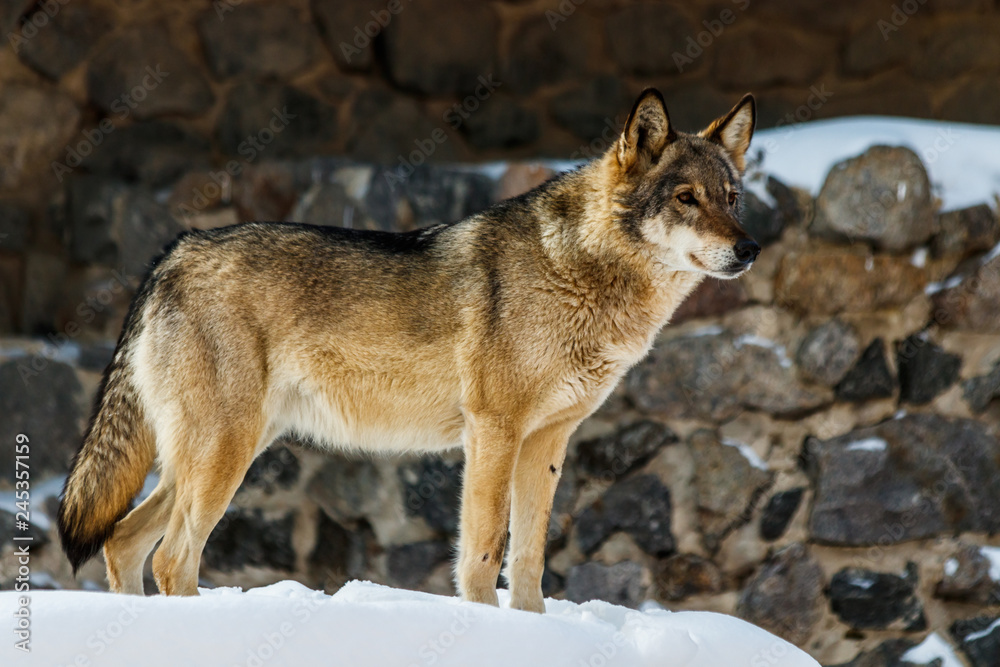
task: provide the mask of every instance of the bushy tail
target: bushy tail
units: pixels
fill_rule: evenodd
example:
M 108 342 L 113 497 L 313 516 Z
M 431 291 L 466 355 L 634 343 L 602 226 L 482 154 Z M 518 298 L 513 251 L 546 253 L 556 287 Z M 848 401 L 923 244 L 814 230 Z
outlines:
M 142 488 L 146 476 L 155 461 L 155 443 L 131 377 L 131 371 L 124 359 L 128 355 L 116 353 L 115 359 L 107 370 L 96 403 L 95 413 L 82 446 L 75 458 L 65 485 L 59 510 L 58 527 L 63 548 L 76 573 L 79 567 L 97 554 L 107 539 L 112 535 L 115 525 L 129 511 L 132 501 Z

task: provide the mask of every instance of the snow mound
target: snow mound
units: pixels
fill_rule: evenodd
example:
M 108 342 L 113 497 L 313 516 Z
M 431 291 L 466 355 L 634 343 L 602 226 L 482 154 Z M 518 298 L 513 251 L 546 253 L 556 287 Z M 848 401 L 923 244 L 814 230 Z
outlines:
M 737 618 L 709 612 L 636 611 L 596 601 L 579 604 L 548 599 L 546 616 L 462 602 L 455 598 L 389 588 L 366 582 L 350 582 L 332 597 L 288 581 L 244 592 L 231 588 L 203 590 L 198 598 L 139 597 L 76 591 L 37 591 L 30 593 L 31 629 L 30 655 L 16 650 L 10 633 L 0 648 L 0 664 L 63 666 L 83 664 L 131 667 L 194 665 L 262 667 L 266 665 L 333 665 L 351 667 L 481 666 L 488 667 L 565 665 L 570 667 L 635 666 L 708 667 L 742 664 L 775 667 L 819 667 L 817 662 L 789 643 Z M 17 608 L 19 593 L 1 592 L 0 615 L 10 619 Z M 502 605 L 509 601 L 505 591 L 500 590 Z

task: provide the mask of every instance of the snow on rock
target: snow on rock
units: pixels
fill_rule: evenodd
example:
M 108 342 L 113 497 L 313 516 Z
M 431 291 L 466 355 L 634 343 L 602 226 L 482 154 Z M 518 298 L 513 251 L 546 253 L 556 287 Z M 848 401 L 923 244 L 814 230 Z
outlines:
M 901 660 L 918 665 L 931 665 L 935 659 L 941 659 L 940 667 L 964 667 L 951 646 L 937 633 L 932 633 L 926 637 L 922 643 L 913 647 L 901 656 Z
M 1000 547 L 982 546 L 979 550 L 982 556 L 986 558 L 990 563 L 989 575 L 992 580 L 996 582 L 1000 582 Z
M 168 666 L 187 664 L 258 667 L 270 665 L 420 666 L 424 665 L 500 667 L 565 665 L 575 667 L 606 665 L 694 667 L 761 663 L 773 667 L 819 667 L 817 662 L 789 643 L 735 617 L 707 612 L 670 612 L 654 609 L 641 612 L 596 601 L 579 604 L 547 599 L 545 616 L 458 601 L 454 598 L 389 588 L 366 582 L 350 582 L 332 597 L 288 581 L 244 592 L 231 588 L 201 590 L 201 597 L 139 597 L 77 591 L 36 591 L 31 593 L 31 654 L 19 653 L 10 639 L 0 646 L 0 664 L 60 666 L 78 664 Z M 12 619 L 19 593 L 1 592 L 0 615 Z M 502 605 L 510 600 L 505 591 L 500 591 Z
M 873 452 L 884 451 L 888 447 L 887 443 L 884 439 L 876 437 L 872 437 L 856 441 L 851 443 L 846 447 L 846 451 L 869 451 Z
M 770 469 L 767 464 L 750 445 L 734 440 L 727 438 L 722 438 L 721 444 L 737 448 L 744 458 L 755 468 L 766 471 Z
M 937 196 L 941 197 L 944 211 L 992 202 L 1000 190 L 1000 163 L 994 157 L 1000 153 L 1000 127 L 904 118 L 860 116 L 810 122 L 755 132 L 749 154 L 755 157 L 760 151 L 763 157 L 756 169 L 774 176 L 788 185 L 807 188 L 815 197 L 834 164 L 858 155 L 874 145 L 907 146 L 921 158 Z

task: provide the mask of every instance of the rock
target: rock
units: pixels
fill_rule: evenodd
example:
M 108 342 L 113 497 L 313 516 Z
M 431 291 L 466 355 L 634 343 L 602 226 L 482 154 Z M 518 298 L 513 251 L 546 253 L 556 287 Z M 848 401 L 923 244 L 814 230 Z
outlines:
M 361 160 L 382 164 L 392 164 L 398 166 L 393 174 L 407 166 L 411 168 L 426 162 L 440 162 L 454 160 L 457 156 L 455 135 L 451 130 L 453 124 L 443 125 L 427 116 L 415 101 L 380 89 L 359 92 L 351 112 L 353 130 L 347 144 L 351 155 Z
M 643 465 L 664 446 L 678 442 L 676 434 L 666 425 L 649 420 L 642 420 L 624 427 L 612 434 L 580 443 L 577 448 L 577 456 L 579 467 L 588 474 L 597 477 L 607 477 L 611 480 L 621 477 L 632 470 Z
M 910 69 L 913 75 L 920 78 L 939 80 L 953 80 L 966 72 L 989 66 L 1000 59 L 1000 43 L 996 41 L 997 22 L 977 16 L 970 17 L 939 24 L 927 34 L 927 39 L 915 50 Z
M 0 250 L 8 252 L 18 252 L 24 250 L 28 239 L 28 233 L 30 218 L 28 211 L 20 206 L 12 202 L 0 201 Z
M 803 645 L 811 635 L 822 615 L 818 602 L 822 597 L 824 582 L 822 569 L 802 544 L 796 543 L 780 551 L 766 561 L 750 580 L 741 594 L 735 610 L 736 615 L 797 645 Z
M 288 572 L 294 571 L 296 566 L 296 555 L 291 541 L 295 520 L 295 511 L 291 511 L 278 519 L 265 519 L 260 509 L 249 510 L 237 509 L 228 511 L 210 535 L 203 552 L 203 561 L 208 567 L 225 572 L 232 572 L 248 566 L 263 567 Z
M 546 549 L 547 553 L 555 553 L 564 547 L 573 523 L 573 515 L 577 498 L 577 486 L 578 478 L 576 466 L 564 466 L 554 495 L 552 511 L 550 512 Z
M 427 165 L 416 168 L 403 182 L 387 181 L 383 174 L 376 172 L 364 201 L 365 207 L 381 228 L 405 231 L 414 228 L 454 222 L 484 210 L 493 203 L 494 182 L 486 175 L 452 168 Z M 396 216 L 402 201 L 412 214 L 412 220 L 397 220 Z
M 925 667 L 915 665 L 909 661 L 903 662 L 901 657 L 917 644 L 913 641 L 905 639 L 888 639 L 872 650 L 859 653 L 854 659 L 849 662 L 831 666 L 832 667 Z M 934 665 L 927 665 L 926 667 L 934 667 Z M 943 667 L 939 663 L 936 667 Z
M 783 535 L 788 525 L 801 503 L 804 492 L 804 487 L 795 488 L 775 493 L 769 500 L 762 512 L 760 523 L 760 537 L 767 541 L 775 541 Z
M 367 554 L 366 543 L 374 539 L 371 529 L 364 522 L 355 530 L 348 530 L 328 517 L 325 513 L 319 512 L 318 516 L 317 535 L 316 542 L 308 560 L 310 571 L 323 582 L 331 580 L 337 588 L 348 580 L 363 577 L 367 566 Z
M 987 124 L 995 124 L 996 118 L 1000 117 L 1000 77 L 984 75 L 970 80 L 960 86 L 945 100 L 940 109 L 939 114 L 940 118 L 952 121 Z
M 23 62 L 51 79 L 57 79 L 84 61 L 92 48 L 100 38 L 109 32 L 111 22 L 106 12 L 96 7 L 70 3 L 65 3 L 50 18 L 45 9 L 40 9 L 26 20 L 45 17 L 46 22 L 31 39 L 26 39 L 16 51 Z M 23 27 L 20 35 L 24 35 Z
M 927 404 L 951 386 L 957 381 L 962 363 L 960 356 L 946 352 L 939 346 L 929 341 L 920 334 L 915 334 L 897 344 L 896 353 L 900 387 L 900 401 L 918 405 Z
M 835 392 L 839 400 L 858 402 L 874 399 L 892 397 L 896 384 L 888 365 L 886 357 L 884 341 L 880 338 L 876 338 L 861 354 L 856 364 L 846 373 L 841 381 L 836 385 Z
M 528 163 L 512 163 L 507 168 L 500 180 L 496 197 L 499 201 L 518 196 L 531 190 L 547 181 L 556 175 L 553 170 L 540 164 Z
M 653 555 L 667 555 L 675 550 L 675 542 L 671 530 L 671 504 L 669 491 L 655 475 L 647 474 L 632 477 L 616 483 L 596 502 L 581 513 L 575 523 L 577 541 L 583 553 L 591 553 L 613 533 L 620 530 L 624 531 L 632 537 L 641 549 Z
M 874 146 L 859 156 L 842 161 L 831 169 L 817 198 L 815 215 L 809 231 L 821 237 L 850 241 L 866 240 L 883 249 L 898 251 L 926 242 L 934 231 L 934 205 L 927 173 L 920 159 L 911 149 L 903 147 Z
M 71 366 L 43 355 L 22 357 L 0 363 L 0 414 L 5 415 L 0 424 L 0 478 L 13 481 L 15 468 L 15 437 L 21 433 L 29 437 L 31 479 L 40 481 L 47 476 L 68 473 L 70 461 L 82 444 L 84 415 L 82 387 L 75 371 Z
M 583 140 L 590 141 L 605 135 L 613 141 L 620 133 L 620 125 L 615 118 L 631 105 L 628 93 L 620 79 L 613 76 L 604 75 L 595 77 L 588 82 L 572 88 L 553 97 L 550 103 L 550 111 L 553 117 L 558 123 Z
M 87 171 L 131 182 L 140 182 L 155 188 L 174 182 L 185 172 L 209 168 L 209 144 L 205 139 L 174 124 L 156 120 L 136 123 L 120 128 L 106 135 L 99 150 L 95 150 L 83 163 Z
M 950 255 L 968 256 L 975 253 L 988 251 L 1000 241 L 1000 219 L 987 204 L 981 204 L 976 206 L 946 212 L 939 215 L 936 227 L 939 230 L 932 239 L 931 248 L 935 257 Z
M 460 127 L 470 144 L 477 149 L 510 148 L 532 143 L 539 137 L 540 131 L 539 121 L 536 113 L 505 97 L 496 96 L 484 102 L 479 110 L 471 115 Z
M 650 2 L 643 2 L 622 8 L 607 19 L 607 34 L 613 56 L 622 68 L 632 73 L 641 75 L 672 74 L 695 69 L 701 64 L 697 60 L 689 64 L 683 61 L 678 65 L 676 54 L 683 54 L 688 45 L 687 40 L 696 36 L 698 32 L 682 11 L 671 6 Z
M 895 627 L 909 631 L 925 630 L 927 625 L 922 606 L 916 591 L 918 576 L 916 564 L 909 563 L 903 576 L 876 572 L 859 568 L 844 568 L 833 575 L 828 592 L 832 611 L 845 623 L 855 629 L 887 629 Z
M 4 539 L 3 545 L 0 547 L 0 551 L 6 551 L 9 544 L 13 552 L 19 545 L 19 541 L 15 542 L 12 538 L 15 536 L 30 537 L 31 541 L 30 546 L 32 550 L 40 548 L 48 544 L 50 540 L 48 533 L 35 523 L 28 521 L 26 530 L 18 528 L 19 519 L 16 514 L 0 508 L 0 534 Z M 8 479 L 14 481 L 13 465 Z M 13 559 L 10 555 L 4 553 L 5 557 Z M 13 448 L 11 448 L 11 459 L 13 460 Z M 14 491 L 7 492 L 13 497 Z M 28 460 L 29 465 L 34 461 Z M 39 510 L 34 510 L 37 514 Z M 12 574 L 16 571 L 12 569 Z
M 695 554 L 678 554 L 660 561 L 654 573 L 654 583 L 657 599 L 668 601 L 679 601 L 693 595 L 712 594 L 721 592 L 725 584 L 723 574 L 713 562 Z
M 158 202 L 155 194 L 143 188 L 130 188 L 121 199 L 121 209 L 116 211 L 112 221 L 111 236 L 117 247 L 117 256 L 114 263 L 128 276 L 144 276 L 152 259 L 162 253 L 165 246 L 184 230 L 181 224 L 174 219 L 166 205 Z
M 933 295 L 934 310 L 933 315 L 934 321 L 943 328 L 965 330 L 983 333 L 1000 333 L 1000 310 L 993 306 L 1000 301 L 1000 257 L 996 257 L 977 267 L 971 275 L 958 279 L 958 283 L 952 287 L 945 288 Z
M 991 563 L 978 546 L 968 545 L 959 550 L 944 563 L 944 576 L 935 589 L 935 597 L 962 602 L 987 605 L 1000 601 L 1000 582 L 995 581 L 990 577 Z
M 542 593 L 544 597 L 551 597 L 556 595 L 565 589 L 565 578 L 546 567 L 544 568 L 541 583 Z
M 250 466 L 245 475 L 241 489 L 258 488 L 264 489 L 266 493 L 271 493 L 277 488 L 286 489 L 290 488 L 298 481 L 301 468 L 298 459 L 292 451 L 284 444 L 275 443 L 258 456 Z
M 815 491 L 809 522 L 810 538 L 819 543 L 847 546 L 884 545 L 967 531 L 994 533 L 1000 529 L 1000 490 L 991 480 L 1000 479 L 1000 465 L 996 458 L 998 443 L 979 422 L 963 419 L 947 419 L 929 414 L 916 414 L 893 419 L 828 440 L 806 439 L 804 452 Z
M 8 81 L 0 89 L 0 141 L 5 159 L 0 160 L 0 188 L 11 191 L 24 184 L 25 176 L 38 174 L 37 170 L 49 166 L 53 160 L 67 169 L 64 156 L 68 150 L 67 145 L 75 135 L 80 118 L 80 112 L 70 97 L 61 92 Z M 61 183 L 64 172 L 60 171 L 55 175 Z
M 745 409 L 759 410 L 776 415 L 794 415 L 816 408 L 833 398 L 828 390 L 808 388 L 798 380 L 782 347 L 767 340 L 751 336 L 736 336 L 729 331 L 710 332 L 666 340 L 654 347 L 650 354 L 631 371 L 626 379 L 626 387 L 632 400 L 639 409 L 664 419 L 679 418 L 693 418 L 726 421 Z
M 460 504 L 463 462 L 449 463 L 437 458 L 426 458 L 413 462 L 404 464 L 399 467 L 398 474 L 402 483 L 406 511 L 409 516 L 421 516 L 432 529 L 451 535 L 457 533 Z
M 381 499 L 378 492 L 382 482 L 377 466 L 367 458 L 351 457 L 332 454 L 310 481 L 307 488 L 307 493 L 332 520 L 343 522 L 360 519 L 377 512 L 380 508 Z
M 480 79 L 490 80 L 490 74 L 496 70 L 496 48 L 498 33 L 498 19 L 492 8 L 484 3 L 450 3 L 445 0 L 428 0 L 424 2 L 409 4 L 384 30 L 385 59 L 389 77 L 399 86 L 430 95 L 469 94 L 482 84 Z
M 806 34 L 797 30 L 774 23 L 745 29 L 734 29 L 710 46 L 715 52 L 713 77 L 725 87 L 738 89 L 759 88 L 780 83 L 808 86 L 819 79 L 825 63 L 830 62 L 833 57 L 831 42 L 814 34 Z M 788 54 L 796 54 L 791 59 Z
M 383 28 L 371 9 L 366 5 L 335 0 L 311 0 L 310 5 L 312 13 L 316 18 L 321 36 L 333 58 L 342 69 L 361 70 L 369 69 L 374 61 L 374 44 Z M 395 20 L 393 14 L 389 21 Z
M 922 294 L 926 283 L 926 272 L 910 263 L 909 258 L 892 255 L 866 256 L 848 249 L 822 249 L 808 252 L 790 252 L 782 258 L 775 284 L 775 298 L 778 304 L 806 313 L 833 315 L 842 312 L 862 312 L 903 307 Z
M 336 136 L 337 119 L 335 110 L 307 93 L 279 83 L 241 80 L 230 92 L 216 125 L 216 137 L 225 154 L 239 157 L 245 162 L 252 162 L 262 156 L 271 159 L 300 154 L 313 155 L 323 150 L 323 146 Z
M 690 295 L 685 299 L 674 313 L 670 323 L 675 324 L 692 319 L 715 317 L 737 309 L 747 304 L 749 300 L 746 290 L 742 282 L 737 280 L 724 280 L 708 277 L 700 283 Z
M 291 172 L 284 164 L 265 163 L 245 168 L 232 189 L 232 199 L 240 219 L 245 221 L 250 220 L 267 221 L 286 220 L 296 200 L 297 187 Z
M 967 380 L 962 383 L 964 397 L 973 412 L 980 413 L 986 409 L 992 400 L 1000 395 L 1000 362 L 989 373 Z
M 610 566 L 606 566 L 596 562 L 589 562 L 571 567 L 566 580 L 565 598 L 573 602 L 580 603 L 592 600 L 601 600 L 624 607 L 636 608 L 643 599 L 647 587 L 643 580 L 645 574 L 644 569 L 640 564 L 629 561 L 624 561 Z
M 589 24 L 581 15 L 575 14 L 568 20 L 553 27 L 548 18 L 539 16 L 531 18 L 517 26 L 511 38 L 504 70 L 504 83 L 509 84 L 514 91 L 523 94 L 534 92 L 541 85 L 558 83 L 579 78 L 585 71 L 589 44 L 594 43 Z
M 212 91 L 197 65 L 175 46 L 165 28 L 159 23 L 126 29 L 102 45 L 89 64 L 87 72 L 87 88 L 90 99 L 103 110 L 121 119 L 131 116 L 141 119 L 164 115 L 198 115 L 208 110 L 216 100 Z
M 763 247 L 779 239 L 784 228 L 784 221 L 777 209 L 771 207 L 759 198 L 750 190 L 745 190 L 743 197 L 743 205 L 741 223 L 746 233 Z
M 425 541 L 416 543 L 389 547 L 387 551 L 387 572 L 391 580 L 396 584 L 404 588 L 415 588 L 427 577 L 434 568 L 448 560 L 452 553 L 452 548 L 448 543 L 437 541 Z
M 959 620 L 952 624 L 950 632 L 968 658 L 972 667 L 994 667 L 1000 663 L 1000 617 L 991 617 L 984 616 L 969 619 Z
M 876 74 L 906 60 L 916 46 L 909 31 L 893 32 L 891 40 L 885 38 L 877 23 L 867 23 L 848 38 L 843 54 L 844 69 L 852 74 L 867 75 Z
M 29 9 L 33 3 L 31 0 L 0 0 L 0 32 L 5 36 L 16 28 L 21 18 Z
M 290 219 L 299 222 L 323 226 L 337 226 L 356 229 L 377 229 L 376 224 L 367 216 L 362 204 L 348 195 L 343 185 L 335 182 L 314 183 L 301 197 L 290 215 Z
M 760 467 L 762 463 L 750 461 L 738 445 L 722 444 L 710 430 L 699 430 L 691 436 L 690 445 L 694 463 L 695 493 L 701 530 L 706 546 L 714 551 L 727 534 L 751 521 L 759 497 L 773 484 L 773 473 Z
M 56 314 L 60 307 L 67 274 L 67 265 L 61 258 L 45 253 L 29 251 L 24 263 L 23 296 L 21 300 L 21 315 L 20 330 L 31 335 L 41 335 L 56 332 Z
M 207 10 L 197 24 L 208 64 L 217 77 L 226 78 L 245 73 L 254 76 L 288 77 L 307 66 L 315 57 L 318 41 L 312 25 L 299 20 L 299 13 L 292 7 L 279 3 L 261 4 L 242 4 L 226 14 L 219 14 L 215 9 Z
M 841 381 L 861 355 L 860 343 L 857 333 L 852 326 L 838 319 L 832 319 L 812 329 L 804 338 L 797 351 L 796 360 L 800 372 L 806 380 L 833 387 Z

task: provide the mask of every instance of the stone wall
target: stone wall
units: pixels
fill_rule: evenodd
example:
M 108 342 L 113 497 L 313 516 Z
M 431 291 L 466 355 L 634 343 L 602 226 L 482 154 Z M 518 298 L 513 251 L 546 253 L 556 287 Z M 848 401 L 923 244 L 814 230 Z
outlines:
M 782 635 L 831 665 L 850 662 L 853 667 L 901 664 L 898 658 L 932 631 L 962 649 L 973 667 L 997 665 L 1000 631 L 984 632 L 1000 614 L 1000 400 L 999 220 L 988 205 L 939 214 L 919 158 L 905 148 L 877 147 L 834 168 L 816 199 L 768 177 L 747 196 L 746 227 L 766 247 L 752 272 L 735 282 L 707 281 L 681 308 L 652 351 L 574 437 L 550 524 L 545 594 L 581 601 L 595 597 L 631 606 L 653 599 L 672 609 L 706 609 L 735 613 Z M 181 226 L 210 227 L 245 217 L 287 217 L 322 224 L 401 230 L 458 219 L 553 175 L 544 164 L 515 163 L 485 168 L 422 166 L 404 178 L 394 169 L 326 159 L 261 162 L 216 187 L 211 172 L 187 171 L 172 188 L 158 190 L 103 174 L 74 178 L 67 192 L 67 244 L 82 268 L 68 269 L 51 256 L 26 250 L 31 314 L 55 331 L 43 336 L 0 338 L 0 489 L 11 486 L 14 435 L 27 432 L 32 440 L 36 586 L 105 587 L 99 558 L 73 579 L 50 524 L 62 475 L 76 450 L 97 384 L 144 264 Z M 257 585 L 288 578 L 331 591 L 353 577 L 442 593 L 453 593 L 450 573 L 462 466 L 461 456 L 391 459 L 324 453 L 289 439 L 272 446 L 255 464 L 204 553 L 203 585 Z M 7 540 L 0 550 L 0 587 L 10 587 L 14 573 Z M 13 515 L 0 510 L 5 535 L 13 529 Z

